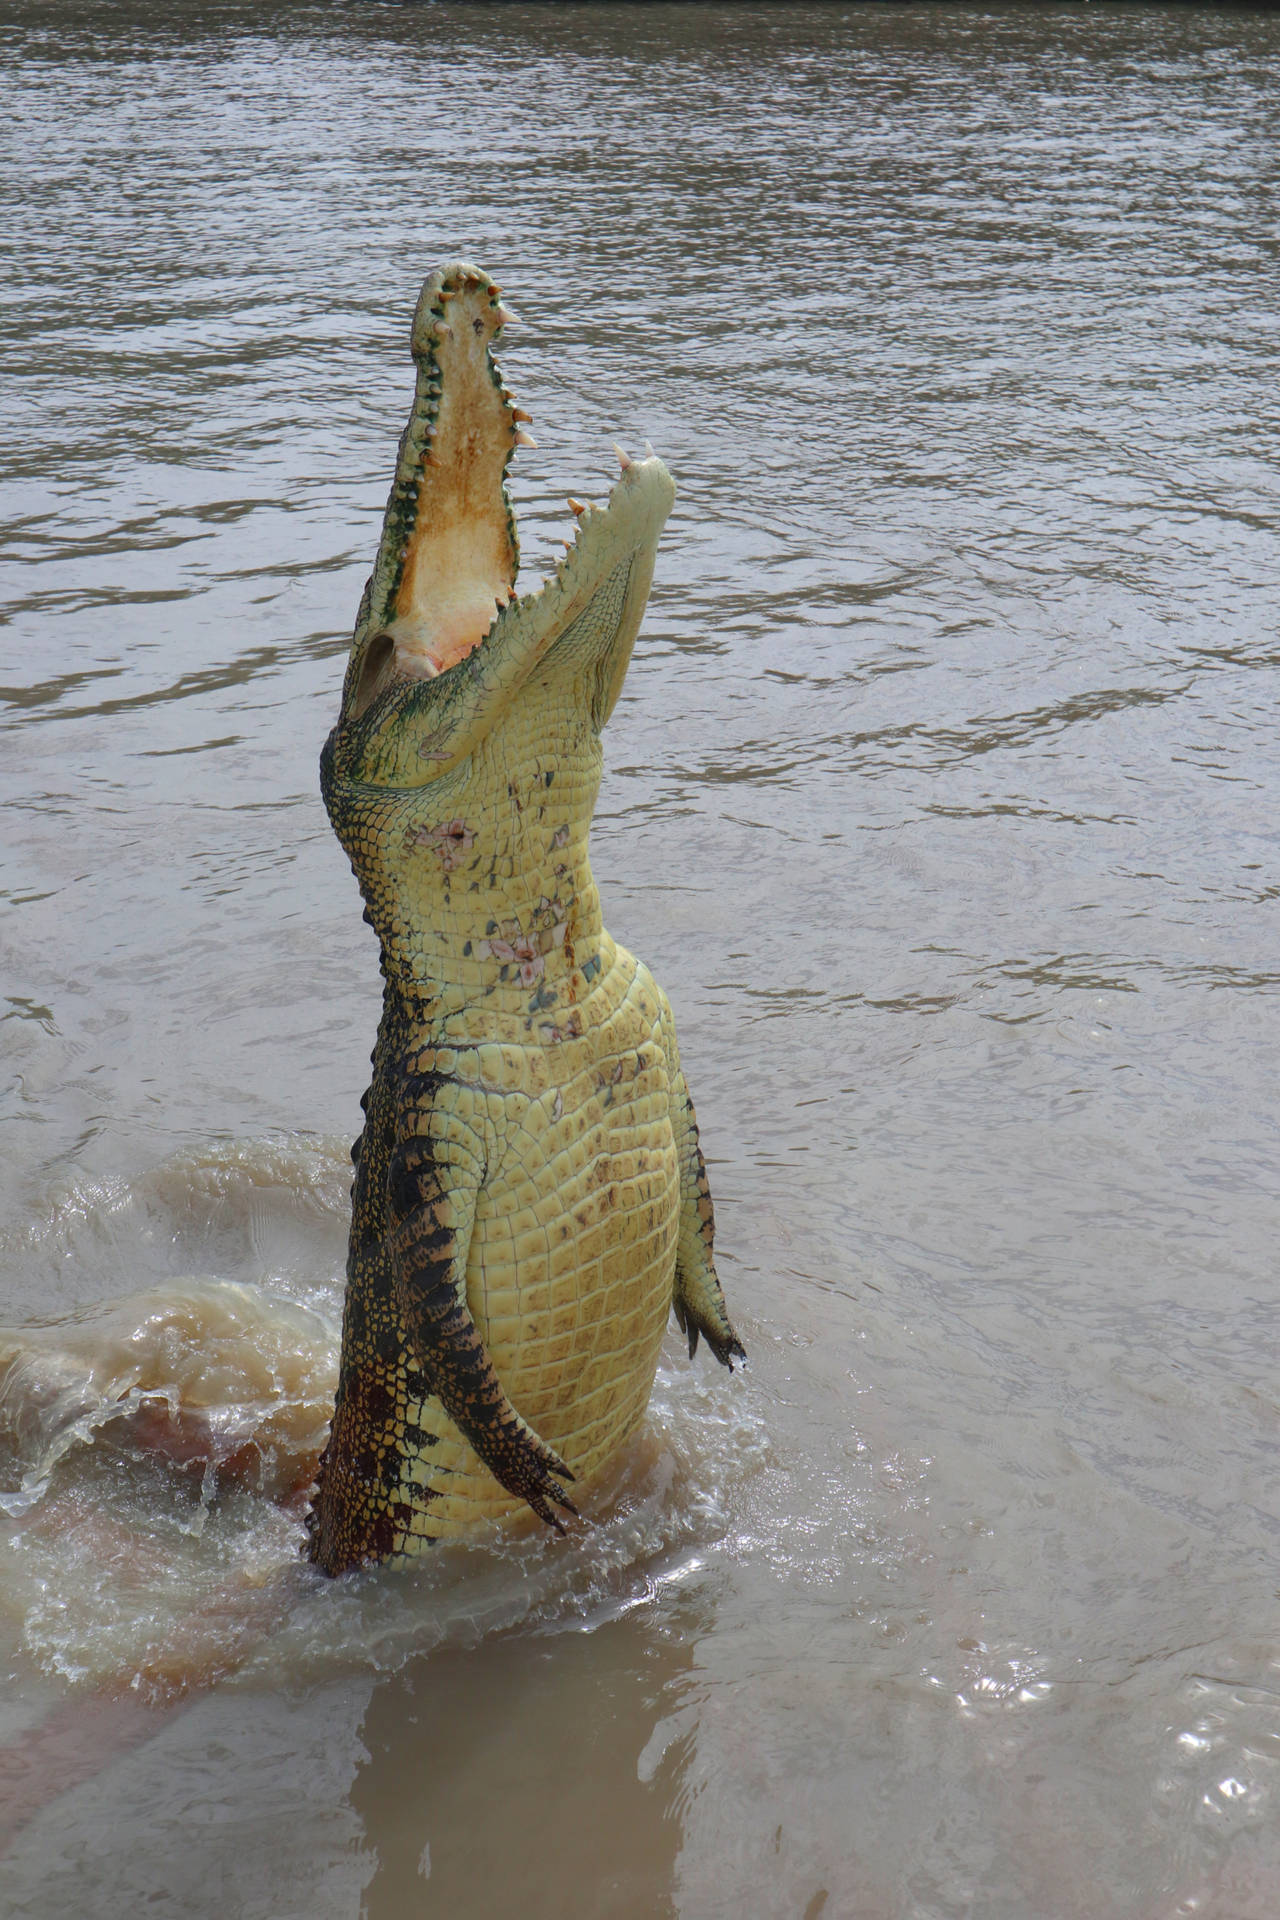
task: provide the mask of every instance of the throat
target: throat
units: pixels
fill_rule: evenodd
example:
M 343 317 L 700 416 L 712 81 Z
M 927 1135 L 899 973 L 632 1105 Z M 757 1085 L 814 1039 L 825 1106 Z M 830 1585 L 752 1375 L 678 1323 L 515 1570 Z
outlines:
M 502 886 L 461 894 L 442 911 L 380 929 L 383 971 L 389 983 L 410 998 L 431 1005 L 442 1014 L 474 1006 L 518 1020 L 541 1021 L 554 1009 L 570 1009 L 587 996 L 599 969 L 604 932 L 599 897 L 589 870 L 563 868 L 560 874 L 546 877 L 543 891 L 533 897 Z

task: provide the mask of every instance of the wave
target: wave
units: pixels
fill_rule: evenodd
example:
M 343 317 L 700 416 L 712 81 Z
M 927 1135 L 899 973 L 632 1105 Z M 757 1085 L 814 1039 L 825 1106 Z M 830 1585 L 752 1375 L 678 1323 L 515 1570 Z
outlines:
M 9 1621 L 18 1662 L 77 1687 L 162 1701 L 217 1681 L 285 1687 L 360 1668 L 386 1672 L 436 1644 L 466 1645 L 508 1626 L 597 1625 L 690 1573 L 727 1537 L 730 1489 L 765 1456 L 764 1423 L 743 1383 L 676 1358 L 661 1367 L 645 1426 L 585 1495 L 586 1523 L 560 1542 L 529 1517 L 497 1524 L 467 1548 L 438 1549 L 411 1570 L 376 1569 L 329 1582 L 304 1563 L 302 1516 L 327 1428 L 336 1377 L 342 1283 L 333 1268 L 345 1229 L 347 1167 L 332 1144 L 249 1143 L 183 1154 L 138 1178 L 65 1193 L 21 1250 L 35 1265 L 54 1255 L 80 1292 L 144 1254 L 153 1267 L 199 1251 L 219 1253 L 230 1271 L 177 1275 L 30 1325 L 0 1329 L 0 1527 L 10 1535 L 0 1572 L 0 1622 Z

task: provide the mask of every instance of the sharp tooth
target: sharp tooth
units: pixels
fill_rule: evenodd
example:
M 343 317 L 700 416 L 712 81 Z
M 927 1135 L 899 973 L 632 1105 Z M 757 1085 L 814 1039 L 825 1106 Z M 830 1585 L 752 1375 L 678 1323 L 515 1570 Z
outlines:
M 458 288 L 443 288 L 438 297 L 442 303 L 451 301 L 457 297 Z
M 631 466 L 632 462 L 631 458 L 626 453 L 618 443 L 614 442 L 614 450 L 619 461 L 620 467 L 624 472 Z
M 433 325 L 431 330 L 433 335 L 438 338 L 453 338 L 453 329 L 442 320 L 437 320 Z
M 651 441 L 646 440 L 645 445 L 645 451 L 646 457 L 652 459 L 657 457 Z
M 515 445 L 532 448 L 536 448 L 537 444 L 536 440 L 529 434 L 522 430 L 516 432 L 514 437 Z
M 532 423 L 532 415 L 518 407 L 512 407 L 512 417 L 516 422 Z
M 573 550 L 574 550 L 573 543 L 568 541 L 561 541 L 567 554 L 572 554 Z
M 578 500 L 572 496 L 568 496 L 568 504 L 575 515 L 580 516 L 584 514 L 587 510 L 586 504 Z
M 511 324 L 519 324 L 519 316 L 512 310 L 502 305 L 496 305 L 495 312 L 499 327 Z

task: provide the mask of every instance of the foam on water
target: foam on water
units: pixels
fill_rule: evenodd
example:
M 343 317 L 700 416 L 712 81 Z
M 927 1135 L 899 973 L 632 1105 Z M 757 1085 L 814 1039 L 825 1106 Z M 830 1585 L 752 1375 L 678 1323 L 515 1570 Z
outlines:
M 163 1457 L 178 1469 L 195 1470 L 212 1495 L 226 1482 L 244 1481 L 260 1494 L 280 1500 L 304 1487 L 323 1440 L 326 1398 L 334 1388 L 336 1369 L 333 1324 L 276 1292 L 234 1280 L 194 1279 L 160 1286 L 40 1326 L 0 1330 L 0 1467 L 18 1485 L 0 1493 L 0 1510 L 19 1519 L 50 1492 L 55 1472 L 77 1450 L 104 1441 L 123 1453 Z
M 98 1259 L 107 1245 L 122 1268 L 177 1259 L 195 1243 L 234 1256 L 239 1272 L 176 1277 L 46 1322 L 0 1331 L 0 1512 L 9 1540 L 0 1580 L 0 1616 L 9 1619 L 22 1660 L 76 1685 L 162 1698 L 241 1672 L 257 1683 L 296 1683 L 351 1666 L 387 1671 L 434 1644 L 467 1644 L 512 1624 L 606 1620 L 686 1571 L 689 1552 L 712 1552 L 728 1526 L 727 1488 L 764 1455 L 763 1422 L 737 1388 L 686 1364 L 662 1368 L 646 1426 L 584 1502 L 592 1519 L 567 1543 L 517 1519 L 471 1548 L 437 1552 L 415 1570 L 326 1581 L 302 1563 L 302 1514 L 327 1427 L 336 1375 L 342 1282 L 281 1254 L 301 1215 L 322 1241 L 345 1224 L 346 1194 L 334 1190 L 332 1148 L 246 1143 L 177 1157 L 138 1179 L 63 1194 L 42 1231 L 24 1236 L 28 1261 Z

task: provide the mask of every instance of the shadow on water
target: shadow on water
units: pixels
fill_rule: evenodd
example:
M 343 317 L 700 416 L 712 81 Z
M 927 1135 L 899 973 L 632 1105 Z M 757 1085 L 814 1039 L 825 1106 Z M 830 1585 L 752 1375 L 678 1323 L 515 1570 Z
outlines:
M 674 1879 L 682 1833 L 679 1800 L 687 1741 L 673 1742 L 651 1763 L 664 1699 L 690 1670 L 692 1651 L 626 1616 L 592 1631 L 541 1638 L 507 1635 L 472 1649 L 443 1649 L 375 1687 L 360 1731 L 367 1757 L 357 1770 L 350 1797 L 376 1865 L 361 1908 L 362 1920 L 399 1920 L 407 1912 L 520 1914 L 527 1920 L 675 1914 Z

